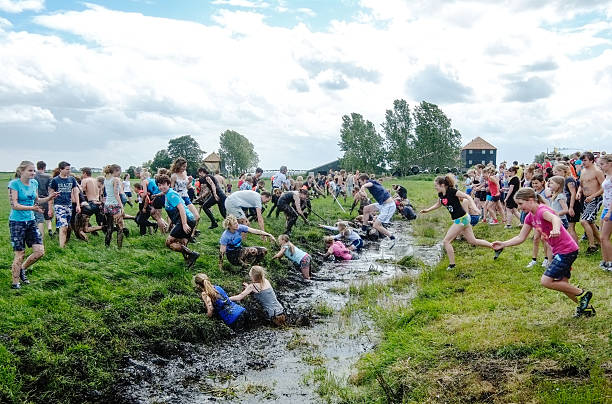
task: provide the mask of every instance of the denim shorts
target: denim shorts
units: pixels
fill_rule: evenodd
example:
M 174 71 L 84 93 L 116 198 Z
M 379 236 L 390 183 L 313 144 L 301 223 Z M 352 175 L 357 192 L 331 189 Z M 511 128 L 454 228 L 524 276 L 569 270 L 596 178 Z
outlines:
M 9 220 L 10 240 L 14 251 L 24 251 L 26 246 L 31 247 L 37 244 L 43 244 L 42 238 L 36 224 L 35 220 L 25 221 L 15 221 Z
M 544 275 L 554 279 L 554 280 L 558 280 L 571 277 L 571 267 L 574 262 L 577 258 L 578 254 L 578 250 L 567 254 L 555 254 L 551 262 L 544 273 Z
M 470 224 L 473 226 L 477 225 L 479 223 L 480 219 L 480 215 L 470 215 Z

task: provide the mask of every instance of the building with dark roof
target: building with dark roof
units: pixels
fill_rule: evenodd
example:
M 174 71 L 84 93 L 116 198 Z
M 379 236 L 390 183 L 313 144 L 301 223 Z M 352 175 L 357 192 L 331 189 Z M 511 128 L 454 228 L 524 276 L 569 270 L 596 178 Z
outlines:
M 476 137 L 462 148 L 461 154 L 462 168 L 466 169 L 478 164 L 485 164 L 491 163 L 496 166 L 496 160 L 497 148 L 480 137 Z

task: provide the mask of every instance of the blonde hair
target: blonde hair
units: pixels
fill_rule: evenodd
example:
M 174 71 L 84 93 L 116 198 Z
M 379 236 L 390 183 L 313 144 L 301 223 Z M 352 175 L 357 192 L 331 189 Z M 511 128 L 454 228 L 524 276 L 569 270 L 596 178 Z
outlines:
M 515 201 L 521 200 L 523 201 L 534 200 L 538 202 L 538 204 L 547 204 L 544 198 L 532 188 L 528 187 L 520 188 L 517 192 L 514 197 Z
M 212 299 L 215 299 L 219 297 L 219 294 L 210 281 L 207 275 L 203 273 L 198 273 L 193 277 L 193 281 L 196 287 L 200 292 L 204 293 Z
M 558 164 L 554 167 L 553 168 L 553 173 L 556 171 L 562 172 L 564 177 L 566 178 L 570 176 L 571 175 L 571 171 L 567 165 L 563 164 Z
M 229 227 L 233 225 L 238 224 L 238 221 L 236 217 L 232 215 L 228 215 L 223 221 L 223 228 L 225 229 L 229 229 Z
M 115 164 L 111 164 L 104 167 L 104 174 L 108 175 L 113 173 L 118 170 L 121 171 L 121 167 L 119 165 Z
M 324 242 L 327 244 L 333 244 L 334 240 L 335 241 L 333 236 L 325 236 L 324 238 Z
M 599 159 L 602 160 L 603 160 L 608 163 L 612 162 L 612 154 L 607 154 L 603 155 L 600 155 Z
M 551 199 L 552 200 L 554 200 L 564 189 L 565 181 L 564 177 L 560 176 L 553 176 L 547 181 L 551 181 L 557 184 L 558 187 L 556 191 L 552 194 Z
M 257 282 L 258 283 L 263 284 L 266 278 L 266 276 L 265 278 L 266 273 L 264 268 L 260 266 L 254 266 L 250 268 L 249 274 L 253 281 Z
M 295 246 L 291 243 L 288 235 L 286 234 L 282 234 L 278 236 L 278 239 L 279 243 L 284 243 L 288 244 L 291 254 L 295 254 Z
M 30 161 L 22 161 L 16 169 L 15 172 L 15 178 L 20 178 L 23 171 L 25 171 L 27 167 L 31 165 L 34 166 L 34 163 Z

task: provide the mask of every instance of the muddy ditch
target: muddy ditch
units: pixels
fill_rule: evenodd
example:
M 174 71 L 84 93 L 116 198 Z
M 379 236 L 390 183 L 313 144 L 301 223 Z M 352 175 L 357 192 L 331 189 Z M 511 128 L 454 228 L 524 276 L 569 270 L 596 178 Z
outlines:
M 297 324 L 283 329 L 259 326 L 213 345 L 181 343 L 170 355 L 143 353 L 138 357 L 127 358 L 122 379 L 116 390 L 116 400 L 129 403 L 181 403 L 236 402 L 244 403 L 275 402 L 317 402 L 316 386 L 308 382 L 308 376 L 316 366 L 324 366 L 337 380 L 345 380 L 350 376 L 352 367 L 359 357 L 377 344 L 377 333 L 365 313 L 355 312 L 347 316 L 338 312 L 348 303 L 349 295 L 341 292 L 351 285 L 375 282 L 385 282 L 398 275 L 409 273 L 417 275 L 419 270 L 395 264 L 398 260 L 410 255 L 427 264 L 436 264 L 442 253 L 439 246 L 415 246 L 409 223 L 396 222 L 392 230 L 398 239 L 394 249 L 388 249 L 388 241 L 369 243 L 360 255 L 360 259 L 341 263 L 323 262 L 312 281 L 302 281 L 297 271 L 291 271 L 287 281 L 276 287 L 277 295 Z M 417 291 L 413 290 L 406 294 L 385 298 L 382 304 L 407 304 Z

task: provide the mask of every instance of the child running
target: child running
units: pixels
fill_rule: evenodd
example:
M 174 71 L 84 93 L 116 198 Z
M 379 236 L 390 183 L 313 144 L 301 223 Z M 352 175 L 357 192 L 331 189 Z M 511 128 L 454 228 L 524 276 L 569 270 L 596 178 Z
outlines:
M 278 300 L 273 288 L 270 283 L 266 278 L 265 268 L 258 266 L 253 266 L 248 273 L 251 279 L 251 284 L 243 283 L 244 289 L 240 294 L 229 297 L 232 302 L 240 301 L 252 293 L 262 307 L 266 314 L 269 321 L 278 326 L 282 326 L 286 323 L 286 318 L 283 307 Z
M 281 234 L 278 238 L 278 243 L 280 244 L 281 248 L 277 254 L 273 256 L 273 259 L 280 259 L 284 255 L 291 261 L 296 264 L 299 265 L 304 279 L 310 279 L 311 273 L 310 269 L 311 263 L 311 256 L 307 253 L 297 247 L 289 241 L 289 236 L 285 234 Z
M 194 282 L 202 300 L 205 304 L 208 317 L 212 317 L 216 313 L 226 325 L 236 331 L 245 327 L 247 320 L 246 309 L 232 301 L 222 287 L 212 284 L 205 273 L 199 273 L 194 276 Z
M 612 244 L 610 240 L 612 232 L 612 155 L 600 156 L 600 164 L 602 169 L 606 176 L 602 184 L 603 190 L 603 211 L 601 217 L 602 221 L 601 236 L 602 260 L 600 267 L 605 270 L 612 272 Z
M 520 234 L 506 241 L 496 241 L 492 243 L 494 249 L 499 249 L 517 245 L 524 243 L 532 228 L 538 229 L 543 239 L 548 243 L 555 257 L 541 277 L 541 286 L 562 292 L 578 305 L 575 313 L 575 317 L 595 315 L 595 311 L 589 303 L 592 297 L 592 292 L 572 286 L 569 282 L 571 267 L 578 255 L 578 245 L 563 226 L 560 219 L 551 208 L 547 206 L 545 200 L 531 188 L 522 188 L 517 192 L 515 199 L 519 208 L 527 213 L 524 224 L 521 230 Z
M 442 206 L 446 207 L 450 214 L 453 222 L 447 232 L 443 241 L 444 247 L 449 258 L 449 265 L 446 270 L 451 270 L 455 268 L 455 256 L 452 241 L 456 239 L 458 235 L 463 235 L 466 241 L 472 245 L 492 248 L 491 243 L 485 240 L 476 239 L 472 230 L 471 219 L 462 206 L 461 201 L 468 197 L 466 194 L 456 189 L 454 177 L 451 173 L 444 176 L 439 176 L 435 179 L 434 184 L 436 190 L 439 198 L 437 202 L 429 208 L 421 210 L 420 213 L 424 214 L 437 209 Z M 495 255 L 496 260 L 503 249 L 496 249 Z

